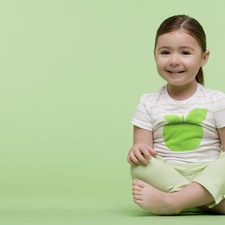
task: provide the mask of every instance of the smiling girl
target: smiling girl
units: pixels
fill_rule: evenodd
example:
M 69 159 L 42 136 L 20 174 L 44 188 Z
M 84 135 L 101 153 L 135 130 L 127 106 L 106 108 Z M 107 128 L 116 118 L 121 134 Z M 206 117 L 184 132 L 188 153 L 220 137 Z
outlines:
M 160 215 L 173 215 L 192 208 L 200 208 L 201 210 L 225 214 L 225 131 L 225 93 L 204 87 L 204 78 L 202 68 L 208 62 L 209 52 L 206 48 L 206 38 L 204 30 L 197 20 L 185 15 L 176 15 L 165 20 L 158 28 L 155 41 L 154 55 L 158 73 L 167 83 L 154 93 L 144 94 L 141 98 L 134 116 L 131 121 L 134 126 L 134 136 L 133 145 L 128 154 L 127 160 L 131 165 L 131 175 L 133 179 L 133 187 L 132 191 L 134 202 L 144 209 L 152 213 Z

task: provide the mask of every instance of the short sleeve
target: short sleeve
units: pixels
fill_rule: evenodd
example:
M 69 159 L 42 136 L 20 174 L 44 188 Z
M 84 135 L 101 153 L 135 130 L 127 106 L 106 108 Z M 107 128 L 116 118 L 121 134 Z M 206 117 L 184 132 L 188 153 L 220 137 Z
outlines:
M 213 112 L 215 121 L 216 127 L 219 128 L 225 127 L 225 93 L 218 91 L 216 91 L 212 97 L 211 99 L 213 108 Z
M 136 108 L 136 111 L 133 118 L 132 117 L 131 123 L 136 126 L 144 129 L 152 131 L 152 127 L 151 110 L 151 101 L 148 100 L 149 96 L 150 95 L 146 94 L 141 97 L 139 102 Z

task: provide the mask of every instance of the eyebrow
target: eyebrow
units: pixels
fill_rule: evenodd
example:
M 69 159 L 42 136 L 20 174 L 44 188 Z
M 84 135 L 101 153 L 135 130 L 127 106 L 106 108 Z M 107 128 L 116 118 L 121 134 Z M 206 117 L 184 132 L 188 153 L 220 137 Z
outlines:
M 193 51 L 195 51 L 195 49 L 190 46 L 181 46 L 178 48 L 183 49 L 189 49 Z M 162 46 L 158 48 L 158 50 L 165 49 L 171 49 L 171 47 L 169 46 Z

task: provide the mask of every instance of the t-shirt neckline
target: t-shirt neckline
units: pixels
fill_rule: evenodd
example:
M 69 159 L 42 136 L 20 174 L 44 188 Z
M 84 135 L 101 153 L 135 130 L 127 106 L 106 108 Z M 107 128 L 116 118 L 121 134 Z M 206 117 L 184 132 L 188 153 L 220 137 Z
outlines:
M 197 87 L 195 93 L 194 91 L 193 95 L 186 99 L 182 100 L 176 100 L 172 98 L 169 94 L 167 89 L 167 85 L 164 86 L 164 88 L 167 98 L 174 102 L 181 103 L 188 101 L 195 97 L 199 92 L 202 85 L 198 83 L 197 82 Z

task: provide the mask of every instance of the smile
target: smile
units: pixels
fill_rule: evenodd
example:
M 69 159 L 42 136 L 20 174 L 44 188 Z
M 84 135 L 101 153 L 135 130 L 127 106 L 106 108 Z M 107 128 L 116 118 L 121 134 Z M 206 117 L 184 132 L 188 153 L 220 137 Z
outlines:
M 178 74 L 185 72 L 181 70 L 167 70 L 167 72 L 175 74 L 180 73 Z

